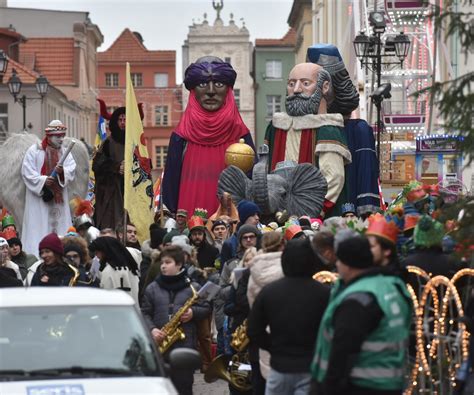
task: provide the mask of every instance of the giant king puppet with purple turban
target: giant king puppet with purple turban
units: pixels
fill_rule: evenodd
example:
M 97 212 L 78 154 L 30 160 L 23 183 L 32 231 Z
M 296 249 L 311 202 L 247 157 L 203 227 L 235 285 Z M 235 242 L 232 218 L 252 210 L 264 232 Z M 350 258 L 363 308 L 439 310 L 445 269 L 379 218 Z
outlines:
M 171 135 L 162 187 L 164 203 L 171 212 L 176 212 L 178 208 L 193 212 L 195 208 L 204 208 L 211 214 L 218 208 L 217 185 L 220 173 L 225 169 L 225 152 L 229 145 L 238 142 L 241 137 L 254 149 L 253 141 L 248 129 L 241 118 L 234 98 L 233 89 L 237 74 L 230 64 L 212 56 L 206 56 L 199 59 L 188 67 L 185 72 L 184 81 L 185 87 L 190 91 L 188 105 L 176 129 Z

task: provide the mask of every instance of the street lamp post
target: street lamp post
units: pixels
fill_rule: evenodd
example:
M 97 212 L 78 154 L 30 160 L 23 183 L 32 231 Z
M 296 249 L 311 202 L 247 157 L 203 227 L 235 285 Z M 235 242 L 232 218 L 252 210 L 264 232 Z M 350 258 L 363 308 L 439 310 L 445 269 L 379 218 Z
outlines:
M 2 83 L 3 79 L 3 77 L 7 69 L 8 65 L 8 58 L 4 52 L 4 51 L 0 49 L 0 83 Z
M 361 61 L 361 66 L 371 70 L 376 74 L 377 82 L 377 87 L 370 97 L 377 110 L 377 121 L 376 125 L 377 141 L 377 157 L 380 163 L 380 138 L 383 128 L 383 123 L 381 115 L 382 102 L 384 98 L 390 98 L 391 84 L 381 84 L 382 66 L 397 65 L 403 66 L 403 62 L 408 54 L 410 43 L 409 37 L 402 32 L 394 36 L 387 36 L 385 41 L 381 40 L 386 28 L 385 16 L 383 12 L 370 12 L 369 18 L 369 22 L 373 29 L 373 33 L 369 36 L 362 32 L 356 36 L 353 42 L 356 56 Z M 398 61 L 393 61 L 389 59 L 395 56 L 398 58 Z
M 19 97 L 21 90 L 22 86 L 22 82 L 17 74 L 15 69 L 12 69 L 12 75 L 8 82 L 8 86 L 10 93 L 14 98 L 15 102 L 21 103 L 23 110 L 23 130 L 26 131 L 26 104 L 27 100 L 38 100 L 38 98 L 34 98 L 26 97 L 26 94 Z M 49 82 L 46 77 L 40 75 L 36 80 L 35 84 L 37 92 L 41 97 L 39 99 L 43 100 L 44 96 L 48 93 L 49 87 Z

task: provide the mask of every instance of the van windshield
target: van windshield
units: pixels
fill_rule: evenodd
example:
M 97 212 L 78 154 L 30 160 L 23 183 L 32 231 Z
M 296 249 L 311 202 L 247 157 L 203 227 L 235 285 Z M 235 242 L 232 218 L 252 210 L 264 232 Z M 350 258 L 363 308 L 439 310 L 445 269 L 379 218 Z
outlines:
M 32 372 L 40 370 L 63 370 L 65 374 L 73 366 L 73 372 L 122 372 L 126 375 L 162 375 L 150 341 L 135 309 L 130 306 L 49 306 L 47 307 L 25 307 L 5 308 L 0 311 L 0 372 L 15 371 Z

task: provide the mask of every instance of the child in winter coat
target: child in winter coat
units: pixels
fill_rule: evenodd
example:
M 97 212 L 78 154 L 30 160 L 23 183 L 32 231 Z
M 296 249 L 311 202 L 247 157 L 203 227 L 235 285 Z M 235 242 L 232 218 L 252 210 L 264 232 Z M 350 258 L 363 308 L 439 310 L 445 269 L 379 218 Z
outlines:
M 193 295 L 192 286 L 196 292 L 200 289 L 199 284 L 191 282 L 187 276 L 184 267 L 185 258 L 183 250 L 177 246 L 170 246 L 164 248 L 160 256 L 160 266 L 161 272 L 152 283 L 147 286 L 143 297 L 141 310 L 151 334 L 157 345 L 161 344 L 167 335 L 162 328 Z M 185 336 L 185 339 L 177 341 L 165 354 L 165 358 L 171 349 L 182 347 L 197 348 L 197 329 L 196 322 L 205 318 L 210 315 L 210 307 L 208 302 L 199 300 L 187 309 L 180 319 Z M 193 378 L 194 370 L 181 370 L 171 374 L 171 378 L 180 395 L 192 394 Z

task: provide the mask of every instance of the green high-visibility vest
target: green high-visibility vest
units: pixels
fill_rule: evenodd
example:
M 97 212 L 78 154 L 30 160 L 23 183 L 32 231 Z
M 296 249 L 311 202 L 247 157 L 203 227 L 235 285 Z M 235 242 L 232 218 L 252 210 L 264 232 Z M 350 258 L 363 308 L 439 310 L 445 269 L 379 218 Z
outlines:
M 345 288 L 341 280 L 337 281 L 331 293 L 329 304 L 323 316 L 319 329 L 314 358 L 311 367 L 312 377 L 319 382 L 323 382 L 326 375 L 334 331 L 333 324 L 333 316 L 337 308 L 350 294 L 362 292 L 371 293 L 375 298 L 384 315 L 378 326 L 365 340 L 350 373 L 350 382 L 357 386 L 374 389 L 395 390 L 404 388 L 406 359 L 406 345 L 408 340 L 411 321 L 412 308 L 410 296 L 404 283 L 398 278 L 393 276 L 376 275 L 368 277 L 364 277 Z

